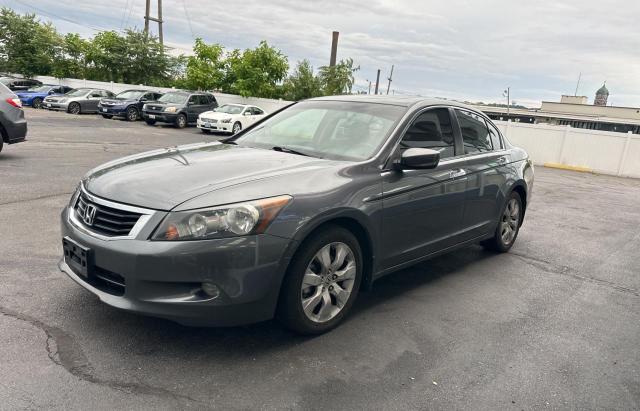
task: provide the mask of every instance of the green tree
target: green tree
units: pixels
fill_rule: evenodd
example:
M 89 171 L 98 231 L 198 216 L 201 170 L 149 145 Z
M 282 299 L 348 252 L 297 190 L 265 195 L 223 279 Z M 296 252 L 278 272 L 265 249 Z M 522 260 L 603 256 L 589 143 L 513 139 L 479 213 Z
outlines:
M 7 72 L 18 73 L 28 77 L 36 75 L 46 75 L 52 72 L 56 47 L 61 43 L 61 38 L 53 26 L 49 23 L 44 24 L 39 21 L 34 14 L 19 15 L 9 8 L 3 7 L 0 11 L 0 70 Z
M 183 82 L 183 87 L 198 90 L 204 90 L 219 89 L 223 86 L 225 75 L 224 48 L 218 44 L 207 44 L 200 38 L 196 38 L 193 50 L 195 55 L 186 58 L 186 65 L 185 76 Z
M 58 78 L 85 78 L 87 65 L 86 54 L 89 47 L 89 41 L 82 39 L 77 33 L 68 33 L 61 41 L 56 48 L 55 58 L 53 62 L 52 74 Z
M 256 97 L 273 98 L 277 98 L 281 92 L 277 84 L 284 80 L 288 70 L 288 59 L 280 51 L 268 45 L 266 41 L 261 41 L 260 45 L 254 49 L 246 49 L 239 58 L 232 58 L 227 67 L 232 72 L 228 73 L 227 79 L 232 79 L 233 83 L 227 84 L 230 92 L 236 93 L 246 97 L 251 96 Z
M 284 99 L 296 101 L 320 96 L 323 94 L 321 81 L 314 73 L 313 68 L 307 59 L 299 61 L 293 73 L 287 77 L 283 85 L 283 91 L 282 96 Z
M 319 76 L 323 89 L 324 95 L 331 95 L 350 94 L 355 80 L 354 73 L 359 70 L 359 67 L 353 67 L 353 59 L 349 58 L 345 60 L 342 60 L 334 66 L 322 66 L 319 70 Z

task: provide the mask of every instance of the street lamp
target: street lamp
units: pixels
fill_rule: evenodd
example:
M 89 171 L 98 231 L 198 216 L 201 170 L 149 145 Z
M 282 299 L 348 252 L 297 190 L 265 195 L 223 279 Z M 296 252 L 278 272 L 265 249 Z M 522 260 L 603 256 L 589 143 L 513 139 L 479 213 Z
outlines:
M 507 87 L 507 89 L 505 89 L 502 96 L 507 98 L 507 121 L 509 120 L 510 110 L 510 87 Z

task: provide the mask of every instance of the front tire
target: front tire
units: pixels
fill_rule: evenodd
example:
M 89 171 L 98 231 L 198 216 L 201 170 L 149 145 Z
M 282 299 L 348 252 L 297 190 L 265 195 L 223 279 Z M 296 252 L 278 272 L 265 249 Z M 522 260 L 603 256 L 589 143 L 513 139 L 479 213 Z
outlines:
M 205 129 L 201 129 L 201 132 L 205 134 L 210 134 L 210 130 Z
M 242 129 L 242 126 L 240 122 L 235 122 L 232 129 L 232 135 L 238 134 Z
M 148 119 L 146 119 L 145 122 L 146 124 L 151 126 L 156 124 L 156 120 Z
M 75 102 L 71 103 L 70 103 L 68 107 L 68 113 L 75 114 L 77 114 L 76 115 L 81 113 L 81 108 L 79 103 Z
M 32 108 L 36 109 L 40 109 L 42 106 L 42 99 L 40 98 L 34 98 L 32 102 Z
M 135 108 L 137 107 L 129 107 L 126 112 L 126 119 L 129 121 L 137 121 L 139 117 L 139 114 L 137 109 Z
M 302 334 L 320 334 L 335 328 L 349 312 L 357 296 L 362 276 L 363 259 L 361 248 L 357 239 L 351 232 L 339 226 L 332 225 L 325 228 L 310 237 L 302 244 L 288 267 L 281 292 L 277 316 L 280 321 L 288 328 Z
M 515 242 L 518 234 L 522 219 L 523 206 L 521 197 L 517 192 L 513 191 L 509 196 L 504 206 L 495 232 L 493 237 L 480 243 L 486 248 L 500 253 L 508 252 Z
M 183 114 L 179 114 L 176 118 L 175 123 L 176 127 L 180 129 L 185 128 L 187 125 L 187 120 L 185 115 Z

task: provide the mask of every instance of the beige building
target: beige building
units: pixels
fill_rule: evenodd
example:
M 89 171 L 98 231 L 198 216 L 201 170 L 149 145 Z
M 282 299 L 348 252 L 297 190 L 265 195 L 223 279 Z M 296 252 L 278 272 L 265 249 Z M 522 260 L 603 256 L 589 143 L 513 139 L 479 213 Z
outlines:
M 568 125 L 572 127 L 599 130 L 621 132 L 632 132 L 640 135 L 640 108 L 632 107 L 606 106 L 609 93 L 604 85 L 597 91 L 594 105 L 587 104 L 587 96 L 569 96 L 563 95 L 560 102 L 554 102 L 544 101 L 539 109 L 518 109 L 502 107 L 482 106 L 475 107 L 482 111 L 492 119 L 537 124 Z

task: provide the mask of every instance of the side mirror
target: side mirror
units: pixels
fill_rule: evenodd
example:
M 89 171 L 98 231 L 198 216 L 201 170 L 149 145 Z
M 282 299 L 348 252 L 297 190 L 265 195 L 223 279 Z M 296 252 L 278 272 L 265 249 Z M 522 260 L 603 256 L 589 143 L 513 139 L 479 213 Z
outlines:
M 410 148 L 403 151 L 399 159 L 394 163 L 394 167 L 396 170 L 417 169 L 433 169 L 439 164 L 440 156 L 440 152 L 431 149 L 423 148 Z
M 248 111 L 246 111 L 242 114 L 245 116 L 249 116 L 253 114 L 252 113 Z

